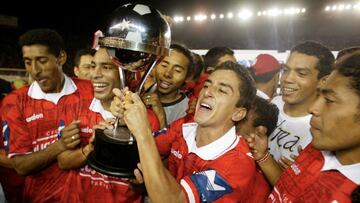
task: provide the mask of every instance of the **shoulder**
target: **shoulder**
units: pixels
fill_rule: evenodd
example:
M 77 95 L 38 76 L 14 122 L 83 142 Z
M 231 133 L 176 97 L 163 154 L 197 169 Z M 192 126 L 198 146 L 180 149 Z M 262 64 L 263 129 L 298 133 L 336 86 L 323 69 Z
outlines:
M 11 93 L 4 97 L 4 99 L 2 101 L 2 105 L 6 105 L 10 103 L 19 102 L 19 100 L 22 100 L 26 98 L 31 98 L 27 95 L 29 88 L 29 86 L 28 85 L 16 90 L 12 91 Z

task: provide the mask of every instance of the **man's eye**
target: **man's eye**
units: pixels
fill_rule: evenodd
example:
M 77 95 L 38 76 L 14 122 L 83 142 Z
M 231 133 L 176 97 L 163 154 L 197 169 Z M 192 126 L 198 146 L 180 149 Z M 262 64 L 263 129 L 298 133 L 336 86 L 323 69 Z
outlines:
M 219 89 L 220 92 L 224 94 L 228 94 L 227 93 L 225 90 Z

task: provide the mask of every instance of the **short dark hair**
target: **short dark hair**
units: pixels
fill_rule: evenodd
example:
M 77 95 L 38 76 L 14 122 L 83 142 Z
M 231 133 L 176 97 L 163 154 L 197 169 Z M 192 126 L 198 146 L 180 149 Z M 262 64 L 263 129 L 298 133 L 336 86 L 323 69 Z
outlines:
M 240 81 L 238 82 L 240 83 L 239 88 L 240 96 L 239 100 L 236 105 L 238 107 L 243 107 L 247 109 L 249 111 L 251 107 L 254 99 L 256 95 L 256 89 L 255 84 L 253 79 L 250 75 L 247 69 L 243 66 L 237 63 L 232 62 L 230 61 L 226 61 L 215 68 L 214 72 L 220 70 L 230 70 L 236 73 L 236 74 Z
M 210 49 L 209 49 L 207 53 L 204 56 L 205 69 L 207 72 L 207 68 L 210 67 L 214 67 L 221 64 L 218 64 L 220 58 L 226 55 L 234 55 L 234 51 L 227 47 L 214 47 Z
M 253 105 L 251 110 L 253 113 L 253 127 L 263 126 L 267 128 L 267 136 L 269 136 L 275 129 L 277 124 L 278 118 L 279 110 L 276 105 L 263 98 L 256 96 L 254 100 Z
M 339 51 L 337 55 L 336 60 L 338 60 L 342 57 L 348 54 L 350 54 L 360 50 L 360 46 L 356 46 L 352 47 L 348 47 L 343 49 Z
M 296 52 L 297 52 L 311 56 L 313 56 L 319 59 L 319 64 L 315 67 L 319 70 L 318 79 L 322 78 L 324 76 L 329 75 L 332 69 L 335 58 L 330 49 L 319 43 L 314 41 L 307 41 L 297 45 L 291 49 L 291 53 Z
M 360 97 L 360 51 L 357 51 L 353 53 L 343 57 L 338 61 L 336 62 L 334 70 L 335 69 L 339 73 L 344 76 L 350 78 L 350 82 L 351 88 L 353 88 L 357 93 Z
M 205 64 L 202 56 L 193 52 L 192 53 L 194 63 L 193 70 L 194 70 L 193 73 L 193 77 L 194 79 L 198 79 L 200 76 L 202 72 L 205 68 Z
M 74 64 L 75 66 L 79 66 L 80 62 L 80 58 L 83 56 L 89 55 L 94 56 L 96 52 L 96 50 L 91 48 L 84 48 L 86 49 L 81 49 L 76 52 L 74 60 Z
M 59 56 L 61 51 L 66 49 L 65 48 L 65 47 L 63 39 L 60 35 L 59 33 L 54 30 L 50 29 L 35 29 L 28 31 L 22 35 L 21 35 L 19 39 L 19 43 L 20 47 L 27 46 L 35 45 L 37 44 L 42 45 L 47 47 L 49 52 L 50 53 L 57 57 L 58 56 Z
M 193 72 L 193 66 L 194 64 L 191 51 L 185 46 L 180 44 L 174 43 L 170 45 L 170 48 L 176 51 L 181 53 L 188 59 L 189 63 L 187 70 L 186 78 L 188 78 L 192 76 Z

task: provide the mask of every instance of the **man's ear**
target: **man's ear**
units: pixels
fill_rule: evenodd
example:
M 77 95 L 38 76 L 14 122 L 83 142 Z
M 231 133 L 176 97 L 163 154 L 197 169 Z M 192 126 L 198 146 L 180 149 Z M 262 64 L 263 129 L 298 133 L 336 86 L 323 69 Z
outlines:
M 67 59 L 67 55 L 65 51 L 63 50 L 61 50 L 59 55 L 57 59 L 57 63 L 62 66 L 63 65 L 65 64 Z
M 232 120 L 235 122 L 237 122 L 244 119 L 247 113 L 247 109 L 242 107 L 238 107 L 240 108 L 236 108 L 236 110 L 232 115 Z
M 79 76 L 79 67 L 78 66 L 74 66 L 74 72 L 75 76 L 79 77 L 77 76 Z
M 261 125 L 256 127 L 255 128 L 255 133 L 261 137 L 267 137 L 267 128 L 265 126 Z

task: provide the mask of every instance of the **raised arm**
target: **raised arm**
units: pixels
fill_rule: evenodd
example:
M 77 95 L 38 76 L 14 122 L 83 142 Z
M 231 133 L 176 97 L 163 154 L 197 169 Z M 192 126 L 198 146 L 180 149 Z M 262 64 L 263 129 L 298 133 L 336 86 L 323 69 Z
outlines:
M 143 174 L 144 181 L 150 198 L 153 203 L 170 202 L 186 202 L 186 198 L 184 193 L 181 188 L 180 184 L 177 181 L 163 165 L 153 137 L 147 117 L 147 113 L 146 108 L 139 96 L 135 94 L 131 94 L 131 100 L 125 102 L 125 99 L 124 95 L 118 95 L 124 103 L 125 112 L 124 113 L 124 120 L 128 127 L 135 137 L 137 142 Z

